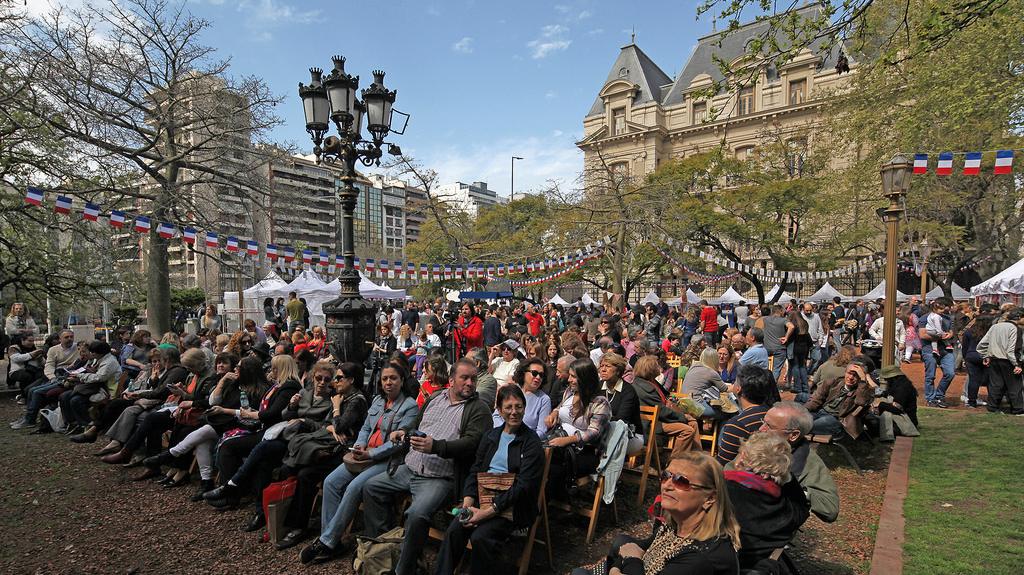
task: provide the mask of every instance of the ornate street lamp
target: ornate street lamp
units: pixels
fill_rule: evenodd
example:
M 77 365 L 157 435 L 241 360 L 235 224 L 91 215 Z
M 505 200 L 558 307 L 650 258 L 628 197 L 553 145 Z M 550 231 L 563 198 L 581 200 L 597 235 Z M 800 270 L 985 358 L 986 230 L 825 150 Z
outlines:
M 895 326 L 897 306 L 897 283 L 898 225 L 905 212 L 905 197 L 910 187 L 910 180 L 912 172 L 912 165 L 903 155 L 896 155 L 880 169 L 883 192 L 889 201 L 888 207 L 878 211 L 887 226 L 886 240 L 885 299 L 883 327 L 882 367 L 895 364 Z
M 926 297 L 928 286 L 928 263 L 932 247 L 929 243 L 927 237 L 924 237 L 920 246 L 920 252 L 922 259 L 920 293 L 920 299 L 923 306 L 926 302 Z
M 335 165 L 340 169 L 342 186 L 338 192 L 343 214 L 341 232 L 345 269 L 340 274 L 340 297 L 323 305 L 328 336 L 333 355 L 339 360 L 363 363 L 369 352 L 368 343 L 374 340 L 374 306 L 359 295 L 359 275 L 354 266 L 354 212 L 359 192 L 355 186 L 357 161 L 367 166 L 380 165 L 384 144 L 391 155 L 401 155 L 401 148 L 384 141 L 389 134 L 404 134 L 409 116 L 393 108 L 397 92 L 384 87 L 384 71 L 373 71 L 374 82 L 358 96 L 359 77 L 348 74 L 344 69 L 345 57 L 333 56 L 333 70 L 325 78 L 320 68 L 310 68 L 311 80 L 309 85 L 299 84 L 299 95 L 302 100 L 307 130 L 314 144 L 313 150 L 317 163 Z M 395 113 L 405 118 L 400 130 L 395 128 L 392 122 Z M 364 118 L 371 138 L 367 140 L 361 136 Z M 339 135 L 325 137 L 330 127 L 332 121 Z

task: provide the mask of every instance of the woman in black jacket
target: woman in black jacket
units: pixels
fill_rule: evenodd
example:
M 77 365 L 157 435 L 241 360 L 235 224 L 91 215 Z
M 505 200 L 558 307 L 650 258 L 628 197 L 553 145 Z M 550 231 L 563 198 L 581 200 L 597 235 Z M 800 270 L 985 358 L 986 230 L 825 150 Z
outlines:
M 463 491 L 463 501 L 458 516 L 450 524 L 436 560 L 435 575 L 451 575 L 460 561 L 468 539 L 473 545 L 470 573 L 477 575 L 489 573 L 494 567 L 493 561 L 501 547 L 513 530 L 530 526 L 536 517 L 544 460 L 543 450 L 540 440 L 532 430 L 523 424 L 526 400 L 522 390 L 517 385 L 505 385 L 498 390 L 497 405 L 506 425 L 489 430 L 482 438 L 478 448 L 475 461 L 466 479 Z M 504 491 L 485 490 L 494 496 L 489 503 L 481 502 L 480 476 L 495 478 L 508 474 L 515 476 L 510 486 Z
M 602 383 L 601 393 L 607 397 L 612 409 L 612 421 L 621 420 L 632 428 L 635 433 L 630 437 L 627 449 L 629 455 L 643 448 L 645 431 L 640 416 L 640 403 L 637 393 L 632 384 L 623 379 L 627 365 L 625 358 L 617 353 L 609 352 L 603 355 L 598 366 L 599 375 Z

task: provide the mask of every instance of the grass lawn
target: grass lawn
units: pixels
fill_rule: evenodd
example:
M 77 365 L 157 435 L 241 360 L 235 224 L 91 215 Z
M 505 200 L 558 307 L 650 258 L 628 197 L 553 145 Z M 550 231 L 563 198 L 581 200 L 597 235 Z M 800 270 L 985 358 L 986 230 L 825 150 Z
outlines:
M 905 575 L 983 573 L 993 575 L 1022 573 L 1021 554 L 1024 543 L 1024 495 L 1020 486 L 1024 471 L 1021 447 L 1024 443 L 1024 418 L 963 411 L 922 409 L 920 413 L 922 436 L 915 439 L 910 463 L 908 493 L 904 505 L 906 542 L 904 547 Z

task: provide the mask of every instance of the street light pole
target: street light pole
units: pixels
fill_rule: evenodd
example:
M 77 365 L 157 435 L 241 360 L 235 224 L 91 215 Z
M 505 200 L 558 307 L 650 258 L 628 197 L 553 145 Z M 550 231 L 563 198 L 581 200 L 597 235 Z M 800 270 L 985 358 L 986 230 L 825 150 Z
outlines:
M 384 87 L 384 71 L 373 71 L 374 82 L 361 92 L 362 100 L 357 97 L 359 78 L 345 73 L 345 57 L 333 56 L 334 69 L 325 78 L 320 68 L 310 68 L 311 80 L 309 85 L 299 84 L 299 94 L 303 104 L 307 130 L 314 143 L 313 151 L 318 164 L 332 164 L 340 167 L 342 187 L 337 192 L 342 210 L 341 243 L 345 268 L 339 275 L 340 297 L 323 305 L 330 347 L 335 359 L 363 363 L 369 352 L 366 344 L 374 339 L 375 305 L 359 296 L 360 278 L 354 264 L 354 212 L 360 190 L 354 185 L 358 176 L 356 167 L 359 162 L 367 166 L 379 165 L 385 144 L 389 154 L 397 156 L 402 152 L 397 145 L 384 142 L 389 133 L 404 134 L 405 124 L 399 131 L 391 128 L 394 113 L 409 116 L 392 108 L 397 92 Z M 333 121 L 339 136 L 324 137 Z M 364 139 L 361 132 L 364 118 L 370 139 Z
M 920 298 L 923 306 L 926 302 L 926 296 L 928 285 L 928 260 L 930 255 L 931 247 L 928 242 L 927 237 L 925 237 L 922 242 L 920 247 L 921 249 L 922 261 L 920 290 Z
M 881 175 L 883 192 L 889 201 L 889 206 L 878 211 L 886 225 L 886 262 L 885 275 L 886 279 L 882 351 L 882 367 L 895 365 L 895 327 L 897 307 L 897 260 L 899 236 L 898 231 L 899 222 L 905 211 L 903 202 L 910 185 L 911 165 L 903 155 L 897 155 L 881 168 Z
M 516 160 L 523 160 L 524 158 L 516 156 L 511 156 L 511 172 L 510 195 L 510 202 L 514 200 L 514 168 Z

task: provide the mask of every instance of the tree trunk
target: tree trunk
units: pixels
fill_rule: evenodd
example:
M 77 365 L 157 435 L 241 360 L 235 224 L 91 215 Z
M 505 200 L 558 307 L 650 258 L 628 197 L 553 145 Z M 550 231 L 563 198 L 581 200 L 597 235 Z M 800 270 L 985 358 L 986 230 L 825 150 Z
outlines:
M 615 295 L 624 296 L 624 279 L 625 274 L 624 267 L 624 260 L 626 233 L 626 227 L 625 223 L 619 223 L 615 239 L 615 251 L 613 255 L 613 267 L 612 290 Z
M 171 328 L 169 269 L 167 247 L 168 241 L 158 236 L 156 232 L 157 221 L 154 217 L 149 237 L 150 248 L 147 255 L 147 322 L 149 330 L 154 334 L 156 340 Z

